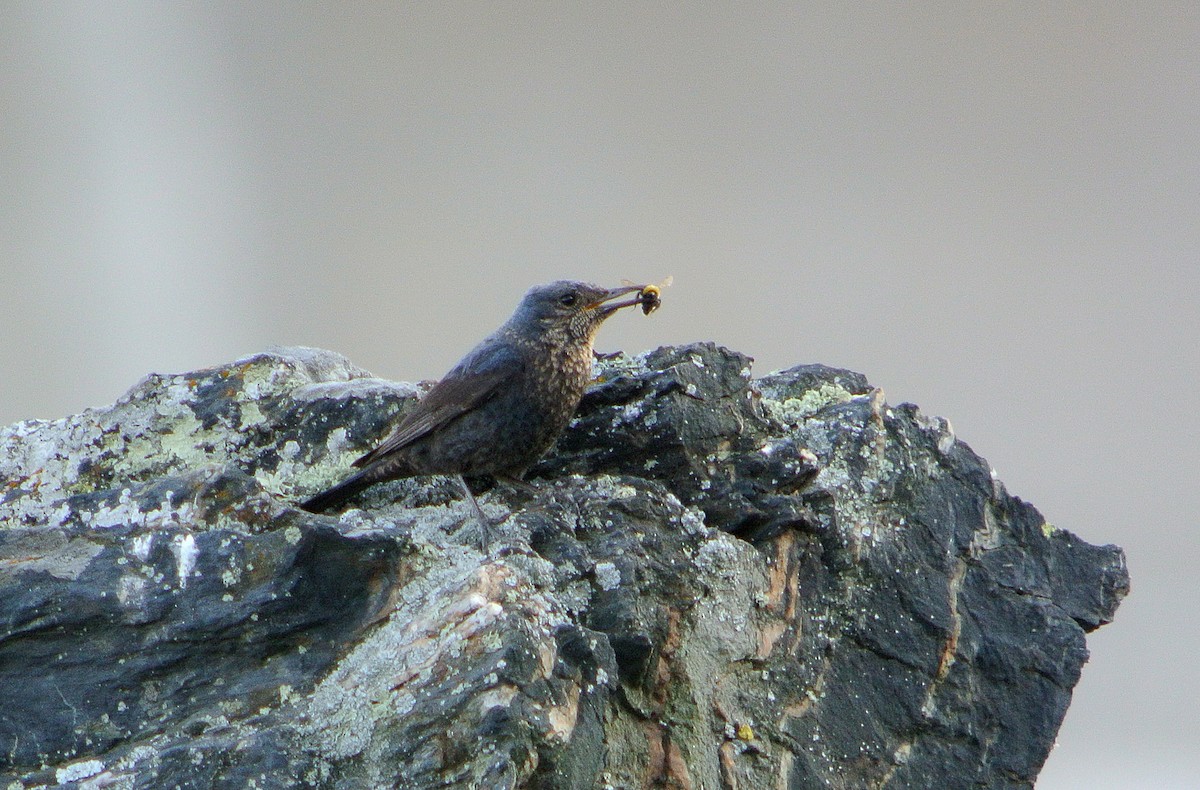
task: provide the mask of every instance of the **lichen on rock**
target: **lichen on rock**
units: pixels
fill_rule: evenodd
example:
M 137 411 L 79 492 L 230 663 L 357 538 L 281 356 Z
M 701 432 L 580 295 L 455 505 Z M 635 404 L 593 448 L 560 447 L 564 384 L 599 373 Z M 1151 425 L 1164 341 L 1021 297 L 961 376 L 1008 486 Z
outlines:
M 1050 748 L 1087 655 L 1084 634 L 1110 621 L 1129 584 L 1121 550 L 1088 545 L 1011 495 L 944 420 L 891 404 L 859 374 L 813 364 L 752 379 L 749 357 L 707 343 L 597 361 L 596 379 L 571 427 L 531 474 L 532 492 L 492 488 L 479 498 L 501 538 L 490 555 L 475 550 L 472 512 L 448 483 L 430 477 L 378 485 L 340 516 L 311 515 L 294 503 L 332 482 L 414 402 L 420 388 L 377 380 L 330 351 L 280 348 L 211 369 L 145 378 L 113 405 L 58 420 L 18 423 L 0 431 L 0 783 L 7 787 L 741 787 L 1031 787 Z

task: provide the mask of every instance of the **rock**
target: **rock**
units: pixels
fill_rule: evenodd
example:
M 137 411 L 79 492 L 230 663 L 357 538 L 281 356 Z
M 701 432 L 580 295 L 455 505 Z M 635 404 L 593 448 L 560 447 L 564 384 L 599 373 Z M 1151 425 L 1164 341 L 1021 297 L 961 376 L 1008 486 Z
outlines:
M 331 352 L 284 348 L 211 369 L 145 379 L 114 405 L 56 421 L 18 423 L 0 432 L 0 787 L 692 787 L 1030 787 L 1050 749 L 1087 655 L 1083 634 L 1110 621 L 1129 584 L 1121 549 L 1092 546 L 1046 523 L 1033 507 L 1011 496 L 945 422 L 887 402 L 858 373 L 807 365 L 752 380 L 748 357 L 706 343 L 605 360 L 571 428 L 532 474 L 533 492 L 494 488 L 479 497 L 504 545 L 485 557 L 475 549 L 471 510 L 445 480 L 416 479 L 377 486 L 341 517 L 305 514 L 294 503 L 333 482 L 417 398 L 419 388 L 376 380 Z

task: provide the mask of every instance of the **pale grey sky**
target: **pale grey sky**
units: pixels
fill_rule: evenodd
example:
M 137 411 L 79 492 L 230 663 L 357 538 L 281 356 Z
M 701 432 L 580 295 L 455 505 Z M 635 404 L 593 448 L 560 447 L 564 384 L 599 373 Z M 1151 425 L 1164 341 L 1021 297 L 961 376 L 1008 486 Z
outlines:
M 675 276 L 660 313 L 608 322 L 599 346 L 637 351 L 663 344 L 711 339 L 755 356 L 759 373 L 812 360 L 862 371 L 889 396 L 951 419 L 961 437 L 993 463 L 1012 492 L 1036 504 L 1055 525 L 1127 548 L 1134 588 L 1114 623 L 1088 639 L 1093 654 L 1038 788 L 1192 788 L 1200 769 L 1197 673 L 1200 545 L 1192 502 L 1200 475 L 1200 424 L 1190 400 L 1200 386 L 1200 12 L 1197 3 L 1074 3 L 542 4 L 4 3 L 0 32 L 0 323 L 0 422 L 61 415 L 110 402 L 143 375 L 217 364 L 276 343 L 330 347 L 389 379 L 435 378 L 505 317 L 529 284 L 569 275 L 608 283 Z

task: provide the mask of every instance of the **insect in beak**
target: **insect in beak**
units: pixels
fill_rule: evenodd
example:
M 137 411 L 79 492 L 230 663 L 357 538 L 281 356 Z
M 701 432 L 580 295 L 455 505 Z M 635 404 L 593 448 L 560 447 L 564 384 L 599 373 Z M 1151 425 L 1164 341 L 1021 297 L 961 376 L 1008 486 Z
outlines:
M 624 285 L 639 289 L 638 298 L 632 303 L 641 305 L 644 314 L 648 315 L 658 309 L 661 305 L 661 290 L 671 285 L 673 277 L 669 276 L 656 284 L 635 285 L 623 280 Z

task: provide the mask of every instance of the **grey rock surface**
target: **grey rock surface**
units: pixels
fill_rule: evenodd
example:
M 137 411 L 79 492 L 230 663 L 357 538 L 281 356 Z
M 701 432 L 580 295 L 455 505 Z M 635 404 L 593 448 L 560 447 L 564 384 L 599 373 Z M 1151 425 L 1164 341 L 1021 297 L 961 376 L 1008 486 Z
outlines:
M 420 388 L 376 380 L 332 352 L 282 348 L 212 369 L 144 379 L 114 405 L 59 420 L 20 423 L 0 430 L 0 787 L 825 788 L 1030 787 L 1050 749 L 1087 656 L 1084 634 L 1110 621 L 1129 584 L 1121 549 L 1088 545 L 1011 495 L 943 420 L 886 401 L 860 374 L 813 365 L 752 379 L 749 358 L 708 343 L 602 360 L 575 422 L 532 474 L 533 492 L 494 488 L 479 497 L 502 539 L 488 556 L 474 549 L 475 524 L 455 485 L 430 477 L 376 486 L 340 517 L 307 514 L 294 503 L 337 480 L 416 398 Z

